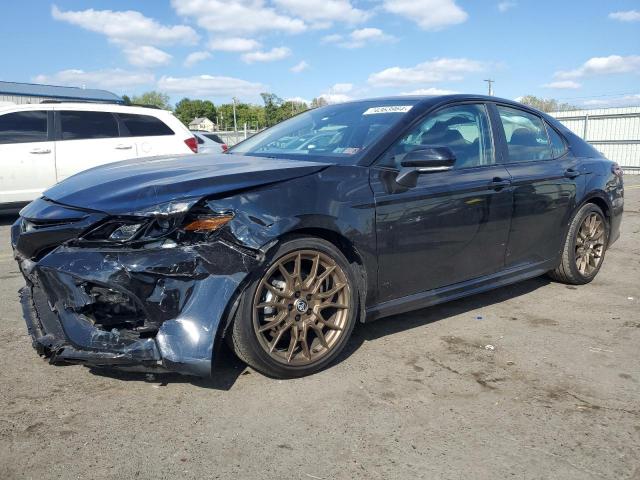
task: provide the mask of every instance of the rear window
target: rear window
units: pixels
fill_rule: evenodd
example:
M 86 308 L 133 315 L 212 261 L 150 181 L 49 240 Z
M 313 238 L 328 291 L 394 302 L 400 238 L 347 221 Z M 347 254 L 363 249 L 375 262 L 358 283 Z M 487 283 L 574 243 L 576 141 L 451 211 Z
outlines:
M 546 124 L 547 129 L 551 143 L 554 158 L 558 158 L 564 155 L 567 151 L 567 147 L 565 142 L 558 132 L 552 127 L 548 124 Z
M 204 134 L 202 135 L 213 141 L 217 143 L 224 143 L 220 137 L 216 134 Z
M 62 140 L 96 139 L 119 137 L 119 134 L 117 122 L 113 114 L 106 112 L 78 111 L 61 111 L 60 116 L 62 135 Z
M 128 130 L 131 136 L 137 137 L 140 136 L 158 136 L 173 135 L 175 132 L 158 118 L 149 115 L 127 114 L 119 114 L 120 118 Z
M 47 111 L 27 111 L 22 112 L 11 113 L 0 116 L 0 144 L 25 143 L 47 141 Z

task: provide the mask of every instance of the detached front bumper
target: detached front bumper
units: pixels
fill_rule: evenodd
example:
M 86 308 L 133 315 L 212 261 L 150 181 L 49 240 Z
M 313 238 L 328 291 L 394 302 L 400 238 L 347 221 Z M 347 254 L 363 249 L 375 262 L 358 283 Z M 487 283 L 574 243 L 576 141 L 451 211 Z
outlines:
M 230 310 L 235 293 L 249 271 L 261 261 L 259 252 L 248 250 L 223 240 L 215 240 L 209 244 L 167 248 L 143 248 L 127 250 L 92 249 L 60 246 L 37 260 L 26 259 L 16 250 L 16 257 L 27 284 L 20 292 L 24 316 L 36 350 L 53 362 L 76 363 L 95 366 L 147 371 L 164 370 L 199 376 L 210 376 L 216 338 L 221 323 Z

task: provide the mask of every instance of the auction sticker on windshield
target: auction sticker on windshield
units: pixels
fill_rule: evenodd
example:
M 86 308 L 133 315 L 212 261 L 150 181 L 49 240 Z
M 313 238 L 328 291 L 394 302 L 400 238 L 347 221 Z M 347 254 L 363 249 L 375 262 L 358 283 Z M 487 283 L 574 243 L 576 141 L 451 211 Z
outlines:
M 405 113 L 411 110 L 412 106 L 410 105 L 399 105 L 397 106 L 388 106 L 372 107 L 366 110 L 362 115 L 380 114 L 389 113 Z

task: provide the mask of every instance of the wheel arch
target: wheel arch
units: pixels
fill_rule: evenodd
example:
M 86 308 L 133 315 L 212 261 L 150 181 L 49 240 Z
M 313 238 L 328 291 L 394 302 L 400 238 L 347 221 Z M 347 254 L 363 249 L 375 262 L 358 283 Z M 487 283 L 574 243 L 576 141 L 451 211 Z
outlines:
M 309 236 L 322 239 L 332 244 L 342 253 L 352 266 L 358 283 L 359 310 L 358 322 L 364 322 L 366 311 L 366 298 L 368 282 L 367 274 L 362 255 L 352 241 L 339 232 L 327 228 L 317 227 L 303 227 L 288 231 L 270 242 L 265 252 L 269 252 L 278 244 L 289 239 L 301 236 Z M 240 298 L 250 282 L 249 274 L 234 293 L 233 298 L 230 302 L 217 331 L 214 342 L 214 352 L 218 350 L 223 338 L 227 335 L 238 307 Z

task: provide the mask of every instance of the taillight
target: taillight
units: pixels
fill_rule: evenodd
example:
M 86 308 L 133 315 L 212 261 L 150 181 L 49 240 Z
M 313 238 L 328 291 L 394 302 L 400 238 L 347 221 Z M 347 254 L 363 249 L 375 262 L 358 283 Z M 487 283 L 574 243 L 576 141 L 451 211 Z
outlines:
M 611 166 L 611 170 L 614 175 L 621 178 L 623 175 L 623 171 L 619 164 L 615 163 Z
M 191 137 L 189 138 L 184 140 L 184 142 L 194 153 L 198 153 L 198 145 L 197 141 L 195 137 Z
M 223 144 L 221 145 L 223 153 L 226 153 L 228 149 L 228 146 L 225 144 Z

